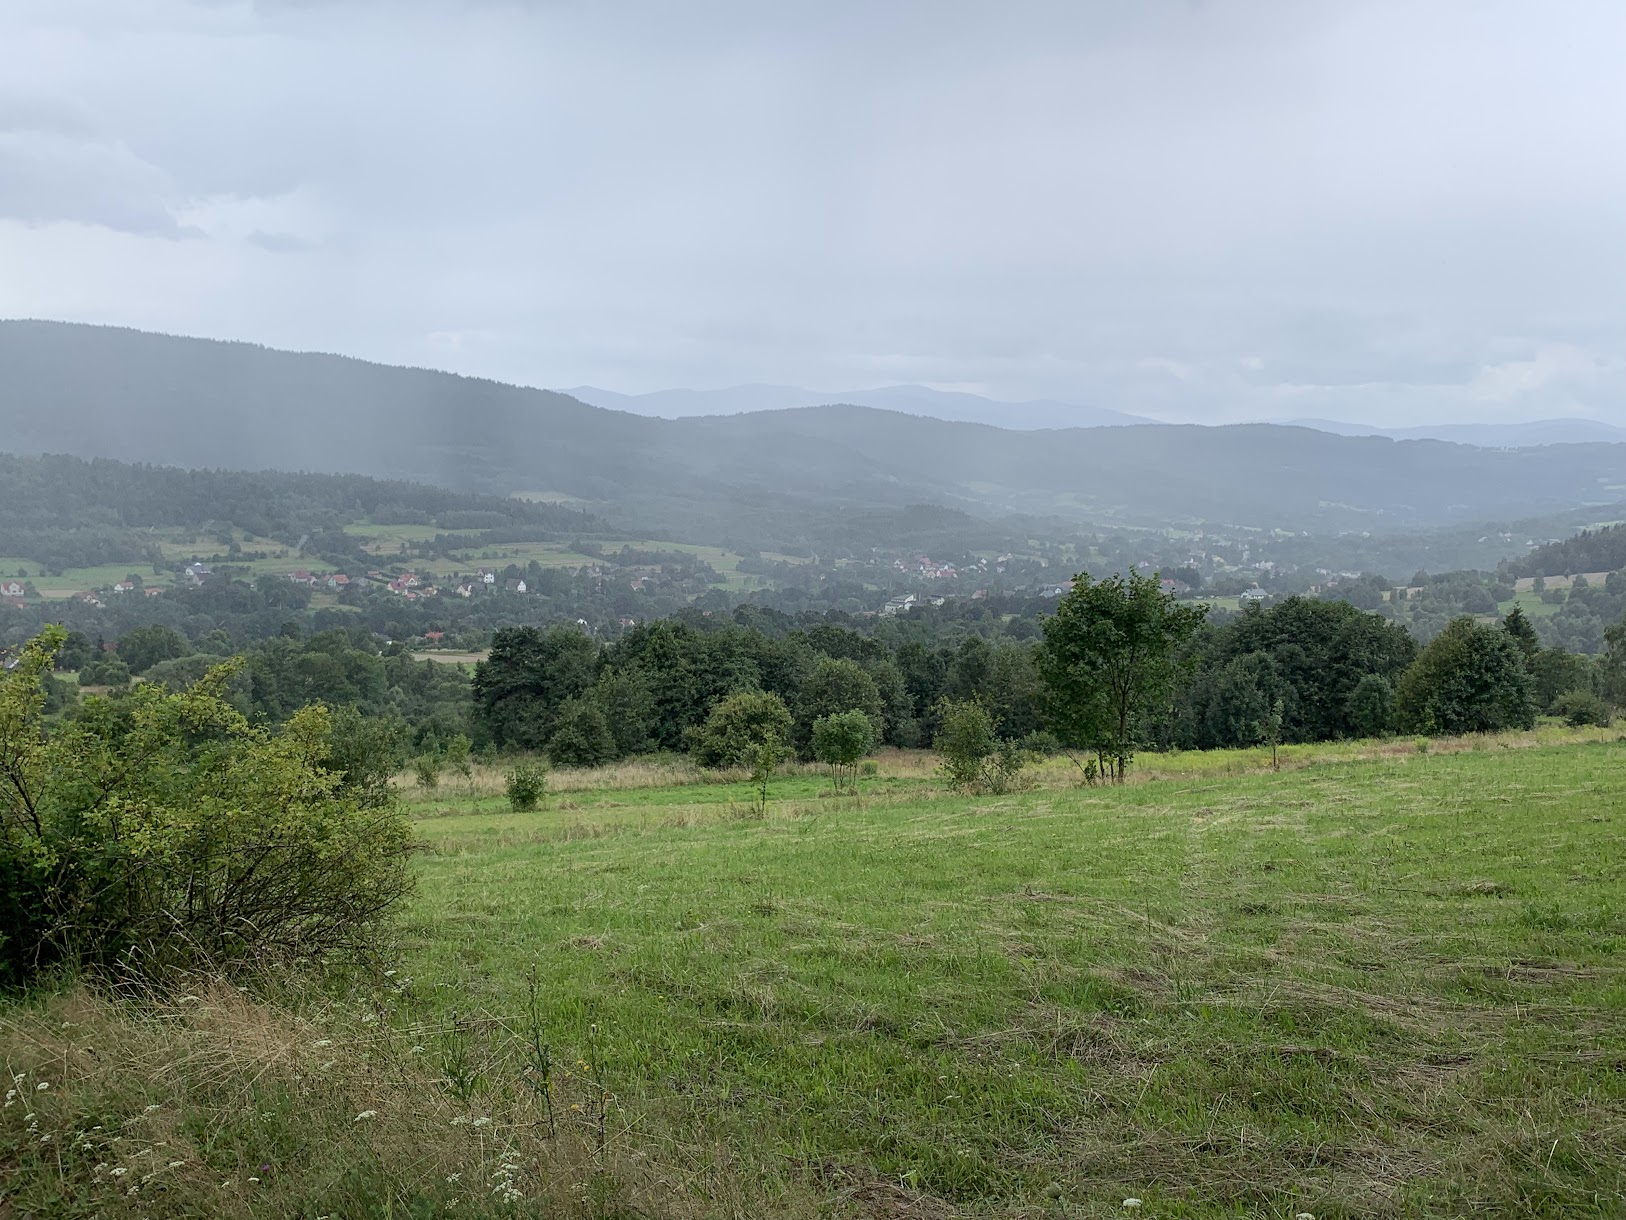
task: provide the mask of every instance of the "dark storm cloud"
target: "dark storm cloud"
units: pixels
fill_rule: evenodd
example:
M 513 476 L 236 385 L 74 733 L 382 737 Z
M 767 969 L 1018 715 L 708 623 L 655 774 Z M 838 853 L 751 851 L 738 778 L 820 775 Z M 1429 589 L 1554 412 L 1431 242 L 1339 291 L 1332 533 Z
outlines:
M 20 0 L 0 12 L 0 262 L 0 314 L 48 313 L 430 364 L 544 385 L 594 383 L 628 391 L 766 380 L 831 388 L 919 381 L 1203 419 L 1338 415 L 1381 422 L 1590 414 L 1624 423 L 1622 77 L 1615 66 L 1626 10 L 1611 2 L 1089 3 L 611 3 L 421 0 Z

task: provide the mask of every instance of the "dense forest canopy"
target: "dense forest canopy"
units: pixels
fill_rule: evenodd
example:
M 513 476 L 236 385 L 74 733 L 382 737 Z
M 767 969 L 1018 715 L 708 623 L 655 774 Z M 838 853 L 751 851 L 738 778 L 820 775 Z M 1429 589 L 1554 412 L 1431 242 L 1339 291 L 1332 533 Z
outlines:
M 1514 577 L 1555 576 L 1582 573 L 1609 573 L 1626 569 L 1626 524 L 1618 524 L 1594 530 L 1584 530 L 1573 537 L 1543 545 L 1523 556 L 1507 561 L 1505 571 Z

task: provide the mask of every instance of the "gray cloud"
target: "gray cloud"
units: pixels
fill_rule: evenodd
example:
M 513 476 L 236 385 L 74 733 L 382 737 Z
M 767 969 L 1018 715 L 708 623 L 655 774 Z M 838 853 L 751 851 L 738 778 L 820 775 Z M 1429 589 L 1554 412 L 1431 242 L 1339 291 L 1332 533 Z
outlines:
M 1618 155 L 1626 86 L 1614 63 L 1626 15 L 1612 0 L 1299 3 L 1295 0 L 1152 0 L 1132 6 L 1064 0 L 668 4 L 425 0 L 19 0 L 0 15 L 0 266 L 0 315 L 41 313 L 347 352 L 547 385 L 593 383 L 628 391 L 760 381 L 839 388 L 907 381 L 974 386 L 1001 398 L 1053 397 L 1176 418 L 1227 419 L 1335 414 L 1380 423 L 1588 414 L 1626 424 L 1626 169 Z

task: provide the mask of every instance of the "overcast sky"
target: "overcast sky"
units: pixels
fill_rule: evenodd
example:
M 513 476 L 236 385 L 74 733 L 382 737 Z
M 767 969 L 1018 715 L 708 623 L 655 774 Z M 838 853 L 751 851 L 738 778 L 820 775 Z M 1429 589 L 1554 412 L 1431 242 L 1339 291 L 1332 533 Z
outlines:
M 614 0 L 0 0 L 0 315 L 74 319 L 323 350 L 556 387 L 587 383 L 627 392 L 765 381 L 830 390 L 919 382 L 1011 399 L 1051 397 L 1190 421 L 1321 416 L 1393 424 L 1583 415 L 1626 425 L 1626 9 L 1621 0 L 1270 0 L 621 2 Z

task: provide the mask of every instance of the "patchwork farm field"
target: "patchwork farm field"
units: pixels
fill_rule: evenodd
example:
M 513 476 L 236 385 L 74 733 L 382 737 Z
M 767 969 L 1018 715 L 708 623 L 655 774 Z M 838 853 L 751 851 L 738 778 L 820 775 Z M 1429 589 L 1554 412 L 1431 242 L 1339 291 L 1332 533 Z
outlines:
M 675 761 L 555 775 L 540 810 L 510 813 L 493 772 L 404 792 L 426 848 L 397 963 L 369 1003 L 295 1000 L 296 1017 L 269 1016 L 233 993 L 169 1011 L 169 1050 L 145 1042 L 153 1079 L 92 1121 L 125 1121 L 133 1142 L 105 1165 L 162 1141 L 197 1182 L 198 1214 L 958 1217 L 1618 1216 L 1626 1213 L 1626 748 L 1617 731 L 1551 729 L 1503 738 L 1289 748 L 1277 773 L 1261 751 L 1151 757 L 1124 789 L 1075 787 L 1063 761 L 1039 768 L 1032 789 L 999 798 L 947 792 L 924 753 L 886 755 L 855 799 L 810 770 L 778 778 L 765 818 L 749 817 L 747 785 L 704 777 Z M 0 1021 L 10 1070 L 58 1073 L 48 1105 L 72 1105 L 75 1076 L 107 1072 L 73 1050 L 108 1018 L 57 1001 Z M 160 1061 L 180 1048 L 214 1072 L 205 1087 Z M 388 1168 L 387 1198 L 362 1192 L 349 1163 Z M 0 1146 L 0 1167 L 28 1163 L 46 1181 L 45 1154 Z M 253 1054 L 207 1058 L 226 1031 Z M 191 1106 L 210 1118 L 154 1124 Z M 494 1174 L 516 1192 L 491 1201 Z

